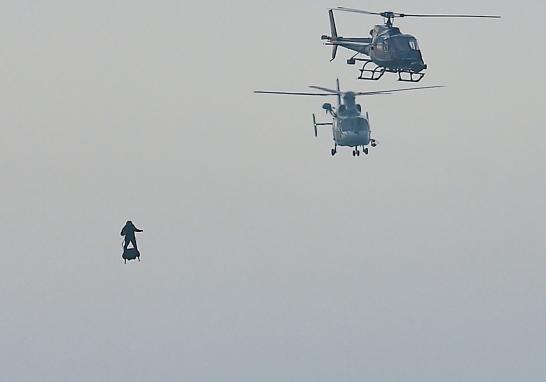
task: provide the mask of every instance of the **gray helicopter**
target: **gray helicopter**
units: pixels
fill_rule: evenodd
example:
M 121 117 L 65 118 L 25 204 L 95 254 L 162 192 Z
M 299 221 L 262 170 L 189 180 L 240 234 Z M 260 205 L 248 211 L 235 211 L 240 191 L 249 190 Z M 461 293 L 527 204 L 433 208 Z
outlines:
M 390 11 L 382 12 L 372 12 L 350 8 L 338 7 L 334 10 L 371 15 L 379 15 L 385 18 L 384 25 L 375 25 L 370 31 L 370 38 L 350 38 L 338 36 L 333 11 L 329 9 L 331 36 L 324 35 L 320 38 L 326 41 L 325 45 L 333 45 L 331 60 L 335 60 L 338 46 L 357 52 L 347 60 L 347 64 L 353 65 L 358 61 L 363 62 L 358 79 L 371 80 L 379 80 L 385 72 L 398 73 L 398 81 L 415 82 L 420 81 L 426 73 L 422 72 L 428 67 L 424 62 L 417 40 L 414 36 L 402 33 L 399 28 L 392 25 L 395 17 L 459 18 L 500 18 L 500 16 L 478 15 L 416 14 L 399 13 Z M 364 58 L 358 57 L 361 55 L 368 56 Z
M 432 86 L 390 90 L 359 92 L 347 91 L 343 93 L 340 89 L 339 79 L 338 78 L 336 90 L 317 86 L 310 86 L 310 88 L 322 91 L 321 93 L 301 92 L 264 91 L 258 90 L 253 93 L 264 94 L 297 95 L 304 96 L 333 96 L 337 97 L 337 107 L 332 106 L 330 103 L 325 103 L 321 106 L 332 118 L 332 122 L 327 122 L 321 123 L 316 121 L 315 113 L 313 116 L 313 124 L 315 137 L 318 136 L 317 126 L 332 126 L 334 146 L 331 150 L 331 155 L 334 156 L 337 152 L 337 146 L 345 146 L 353 148 L 352 156 L 360 156 L 359 146 L 364 154 L 368 154 L 368 144 L 372 147 L 376 147 L 377 141 L 371 137 L 371 131 L 368 113 L 362 114 L 362 109 L 361 105 L 356 103 L 356 96 L 367 96 L 387 94 L 397 92 L 426 89 L 438 88 L 444 86 Z

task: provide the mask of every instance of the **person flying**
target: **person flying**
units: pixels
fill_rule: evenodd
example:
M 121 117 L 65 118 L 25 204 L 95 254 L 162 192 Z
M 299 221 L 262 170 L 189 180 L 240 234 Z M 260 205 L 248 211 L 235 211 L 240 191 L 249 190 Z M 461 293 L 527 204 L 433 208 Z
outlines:
M 124 251 L 126 251 L 128 247 L 129 243 L 131 243 L 134 249 L 138 251 L 136 239 L 135 234 L 135 232 L 143 232 L 143 230 L 136 228 L 132 222 L 133 221 L 128 220 L 125 225 L 122 229 L 120 234 L 122 235 L 120 236 L 125 236 L 124 241 Z

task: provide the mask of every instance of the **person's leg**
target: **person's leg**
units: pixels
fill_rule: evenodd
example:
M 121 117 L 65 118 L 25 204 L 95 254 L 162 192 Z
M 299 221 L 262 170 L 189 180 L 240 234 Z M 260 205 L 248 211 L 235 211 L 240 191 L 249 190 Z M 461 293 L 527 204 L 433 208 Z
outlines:
M 136 237 L 132 237 L 134 238 L 131 238 L 131 242 L 135 250 L 138 250 L 137 246 Z
M 128 241 L 126 237 L 124 240 L 124 251 L 126 251 L 130 242 L 129 239 Z

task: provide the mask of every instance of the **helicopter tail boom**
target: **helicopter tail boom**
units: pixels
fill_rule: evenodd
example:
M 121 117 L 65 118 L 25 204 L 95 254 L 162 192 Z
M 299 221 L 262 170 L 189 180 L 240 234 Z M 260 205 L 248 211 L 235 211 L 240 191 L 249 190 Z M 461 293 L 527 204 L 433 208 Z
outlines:
M 345 38 L 341 37 L 333 41 L 331 40 L 325 43 L 325 45 L 332 45 L 335 49 L 340 46 L 345 48 L 365 55 L 369 55 L 369 47 L 371 42 L 371 38 Z M 332 55 L 335 56 L 335 54 Z

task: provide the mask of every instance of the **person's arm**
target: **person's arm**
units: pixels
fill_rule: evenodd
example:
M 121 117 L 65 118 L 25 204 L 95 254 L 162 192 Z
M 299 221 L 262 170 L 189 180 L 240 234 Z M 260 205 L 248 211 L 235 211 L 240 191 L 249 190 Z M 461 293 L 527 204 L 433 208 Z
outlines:
M 135 227 L 135 232 L 142 232 L 144 231 Z
M 125 234 L 125 227 L 123 227 L 120 233 L 121 236 L 124 236 Z

